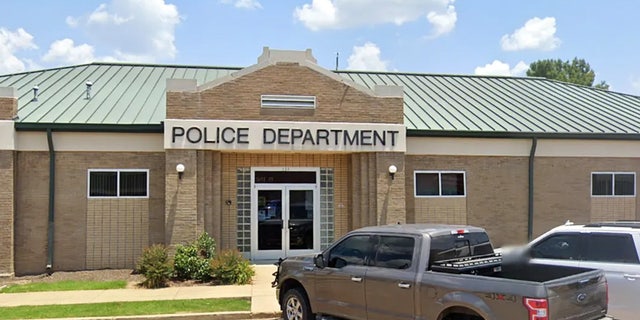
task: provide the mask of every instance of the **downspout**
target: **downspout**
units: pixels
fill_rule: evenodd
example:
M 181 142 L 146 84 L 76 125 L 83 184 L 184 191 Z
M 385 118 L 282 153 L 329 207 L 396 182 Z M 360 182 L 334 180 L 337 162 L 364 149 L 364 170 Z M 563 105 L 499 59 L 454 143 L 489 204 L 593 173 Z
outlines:
M 46 264 L 47 273 L 51 274 L 53 270 L 52 269 L 54 246 L 54 216 L 55 194 L 55 152 L 53 144 L 52 132 L 52 128 L 47 128 L 47 137 L 49 152 L 49 201 L 48 224 L 48 235 L 47 246 L 48 250 L 47 257 L 47 266 Z
M 534 161 L 537 144 L 537 137 L 534 136 L 532 139 L 532 143 L 529 157 L 528 174 L 528 234 L 528 241 L 531 241 L 533 238 L 533 227 L 534 205 Z

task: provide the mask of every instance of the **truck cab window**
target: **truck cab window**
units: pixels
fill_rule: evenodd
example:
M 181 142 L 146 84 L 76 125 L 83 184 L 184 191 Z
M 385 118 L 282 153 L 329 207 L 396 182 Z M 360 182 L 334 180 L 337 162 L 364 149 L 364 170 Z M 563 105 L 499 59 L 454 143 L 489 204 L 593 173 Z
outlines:
M 328 262 L 328 267 L 339 268 L 349 265 L 364 265 L 371 255 L 373 246 L 371 236 L 367 235 L 355 235 L 345 239 L 334 247 L 329 253 Z
M 543 240 L 532 248 L 531 256 L 532 258 L 553 259 L 559 259 L 576 260 L 580 259 L 580 252 L 581 238 L 579 234 L 576 233 L 572 234 L 560 234 L 551 236 Z
M 408 269 L 412 263 L 415 239 L 411 237 L 395 236 L 381 236 L 373 261 L 373 266 L 395 269 Z

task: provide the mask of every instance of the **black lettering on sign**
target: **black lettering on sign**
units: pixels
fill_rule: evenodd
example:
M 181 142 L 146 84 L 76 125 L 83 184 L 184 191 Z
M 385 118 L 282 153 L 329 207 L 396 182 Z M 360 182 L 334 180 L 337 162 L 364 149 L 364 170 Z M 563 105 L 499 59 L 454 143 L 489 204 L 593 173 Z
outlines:
M 364 130 L 360 131 L 360 141 L 361 145 L 366 146 L 371 146 L 372 144 L 371 140 L 372 138 L 372 130 Z
M 276 133 L 274 129 L 266 128 L 264 129 L 263 130 L 263 143 L 266 144 L 271 144 L 275 143 L 276 139 Z
M 235 129 L 231 127 L 225 127 L 222 131 L 222 141 L 226 143 L 230 144 L 235 142 Z
M 301 139 L 303 136 L 303 131 L 300 129 L 291 129 L 291 144 L 293 145 L 295 144 L 297 139 Z
M 303 144 L 306 144 L 308 140 L 309 141 L 310 141 L 312 145 L 314 145 L 316 144 L 314 140 L 313 135 L 311 132 L 311 130 L 307 129 L 305 132 L 304 141 L 303 139 Z
M 329 131 L 325 129 L 318 129 L 316 133 L 317 144 L 320 145 L 320 140 L 324 140 L 325 141 L 325 145 L 329 145 Z
M 289 139 L 289 129 L 279 128 L 278 131 L 278 144 L 290 144 Z
M 248 140 L 249 132 L 249 128 L 238 128 L 237 131 L 237 136 L 238 138 L 237 143 L 240 144 L 249 144 L 249 138 Z
M 202 131 L 197 127 L 190 127 L 186 132 L 186 136 L 187 140 L 191 143 L 199 143 L 202 139 Z
M 175 127 L 175 125 L 172 129 L 172 143 L 175 143 L 176 141 L 176 137 L 180 137 L 184 136 L 185 132 L 184 128 L 182 127 Z

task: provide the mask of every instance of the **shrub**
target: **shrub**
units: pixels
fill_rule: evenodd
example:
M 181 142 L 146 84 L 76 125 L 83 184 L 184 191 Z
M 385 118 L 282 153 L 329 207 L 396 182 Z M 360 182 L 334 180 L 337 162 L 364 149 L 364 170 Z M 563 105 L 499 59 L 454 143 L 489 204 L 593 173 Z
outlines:
M 175 277 L 182 280 L 196 280 L 206 282 L 211 280 L 211 275 L 210 262 L 211 258 L 215 256 L 215 242 L 205 231 L 195 242 L 185 245 L 178 245 L 176 248 L 176 252 L 174 258 Z
M 248 260 L 243 257 L 239 251 L 235 250 L 226 250 L 221 252 L 211 260 L 211 266 L 212 276 L 215 281 L 223 285 L 234 284 L 247 284 L 251 283 L 252 278 L 255 274 L 255 270 Z
M 156 288 L 165 287 L 172 274 L 172 269 L 167 250 L 165 246 L 161 244 L 155 244 L 145 249 L 136 266 L 136 270 L 146 278 L 142 283 L 142 285 L 148 288 Z

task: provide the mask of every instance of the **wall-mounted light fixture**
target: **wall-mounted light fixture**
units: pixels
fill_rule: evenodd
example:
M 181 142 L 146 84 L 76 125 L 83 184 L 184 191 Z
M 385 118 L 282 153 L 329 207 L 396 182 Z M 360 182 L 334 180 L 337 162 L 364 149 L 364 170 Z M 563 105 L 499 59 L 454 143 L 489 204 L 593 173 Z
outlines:
M 395 174 L 397 171 L 397 167 L 394 165 L 390 165 L 388 169 L 389 174 L 392 180 L 394 179 Z
M 176 165 L 176 171 L 178 174 L 178 178 L 181 179 L 182 179 L 185 169 L 185 168 L 184 164 L 180 163 Z

